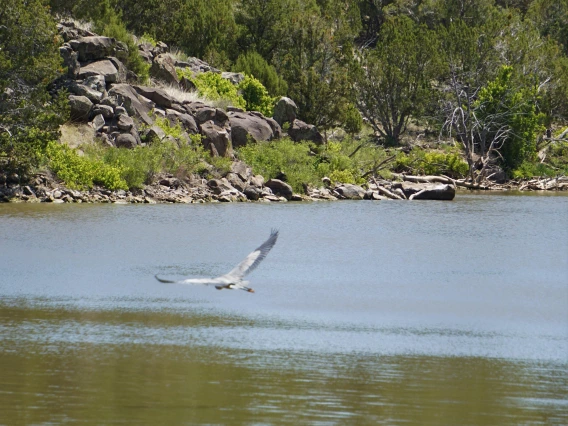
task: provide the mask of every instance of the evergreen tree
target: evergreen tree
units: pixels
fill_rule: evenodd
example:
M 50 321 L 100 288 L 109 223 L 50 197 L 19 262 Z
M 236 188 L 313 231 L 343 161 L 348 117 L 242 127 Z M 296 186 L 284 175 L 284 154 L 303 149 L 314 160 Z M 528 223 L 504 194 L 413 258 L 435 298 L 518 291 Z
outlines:
M 40 162 L 43 151 L 48 142 L 57 138 L 59 125 L 65 118 L 64 101 L 52 99 L 47 90 L 47 85 L 63 71 L 58 49 L 60 40 L 57 35 L 56 25 L 45 2 L 41 0 L 31 0 L 24 2 L 17 0 L 6 0 L 0 11 L 0 169 L 12 173 L 17 173 L 21 178 Z

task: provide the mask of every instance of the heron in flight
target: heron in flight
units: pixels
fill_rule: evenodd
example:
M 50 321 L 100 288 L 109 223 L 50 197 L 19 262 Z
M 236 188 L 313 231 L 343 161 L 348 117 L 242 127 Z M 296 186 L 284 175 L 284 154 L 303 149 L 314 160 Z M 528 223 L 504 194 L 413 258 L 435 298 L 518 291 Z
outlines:
M 203 285 L 214 285 L 216 289 L 220 290 L 225 289 L 239 289 L 253 293 L 253 289 L 246 286 L 249 282 L 242 279 L 258 266 L 275 244 L 278 236 L 278 230 L 272 229 L 269 237 L 265 242 L 252 252 L 232 270 L 226 274 L 215 278 L 192 278 L 176 281 L 163 279 L 155 275 L 155 278 L 162 283 L 171 283 Z

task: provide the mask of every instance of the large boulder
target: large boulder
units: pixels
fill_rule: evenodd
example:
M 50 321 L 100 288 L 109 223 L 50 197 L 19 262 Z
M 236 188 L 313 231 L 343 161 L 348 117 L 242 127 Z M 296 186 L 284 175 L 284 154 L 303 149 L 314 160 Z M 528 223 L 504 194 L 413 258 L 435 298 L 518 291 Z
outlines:
M 184 61 L 176 61 L 175 66 L 179 68 L 189 68 L 194 74 L 208 72 L 221 73 L 221 71 L 211 66 L 207 63 L 195 57 L 191 57 Z
M 137 142 L 136 137 L 129 133 L 123 133 L 116 136 L 115 143 L 117 147 L 120 147 L 127 148 L 131 149 L 137 146 Z
M 265 186 L 271 189 L 274 194 L 284 197 L 288 200 L 292 199 L 293 193 L 292 187 L 284 181 L 277 179 L 271 179 L 265 183 Z
M 246 145 L 251 140 L 256 142 L 261 141 L 266 141 L 272 139 L 274 135 L 271 126 L 263 119 L 255 115 L 249 113 L 229 112 L 229 120 L 231 128 L 231 135 L 233 147 L 238 147 Z
M 210 120 L 201 124 L 201 134 L 203 137 L 202 142 L 205 148 L 211 151 L 212 156 L 217 156 L 228 157 L 232 156 L 231 137 L 231 130 L 229 126 L 222 126 L 212 120 Z
M 127 84 L 114 84 L 108 92 L 109 97 L 115 97 L 117 104 L 123 106 L 130 116 L 137 118 L 147 125 L 153 124 L 153 120 L 150 118 L 149 114 L 153 107 L 153 103 L 147 99 L 137 94 L 133 87 Z
M 107 59 L 97 61 L 81 67 L 77 77 L 80 79 L 85 79 L 89 77 L 99 75 L 104 77 L 106 83 L 114 83 L 119 82 L 119 71 L 113 63 L 113 62 Z
M 69 41 L 70 46 L 79 54 L 79 61 L 83 62 L 99 60 L 110 56 L 114 56 L 118 54 L 124 54 L 129 49 L 122 43 L 117 41 L 116 39 L 102 36 L 88 36 Z
M 179 123 L 185 131 L 191 134 L 195 134 L 199 133 L 199 128 L 193 116 L 186 113 L 180 113 L 176 111 L 171 109 L 166 109 L 166 117 L 171 125 L 175 126 Z
M 152 101 L 157 105 L 163 108 L 171 108 L 175 102 L 174 98 L 167 94 L 164 89 L 154 87 L 138 86 L 133 86 L 137 93 Z
M 70 116 L 72 120 L 76 121 L 87 122 L 89 117 L 89 114 L 94 104 L 85 96 L 69 95 Z
M 314 125 L 309 124 L 297 119 L 293 121 L 292 126 L 288 130 L 288 134 L 293 141 L 300 141 L 304 140 L 311 141 L 317 144 L 323 144 L 323 137 Z
M 351 184 L 342 184 L 335 187 L 335 192 L 345 199 L 360 200 L 364 199 L 366 192 L 363 188 L 357 185 Z
M 154 58 L 150 70 L 150 75 L 155 78 L 163 81 L 169 84 L 172 84 L 177 87 L 179 84 L 174 60 L 171 55 L 166 53 L 158 55 Z
M 90 87 L 73 81 L 69 86 L 69 91 L 76 95 L 80 96 L 84 96 L 88 98 L 92 103 L 99 103 L 103 97 L 103 93 L 93 89 Z
M 62 21 L 57 24 L 57 28 L 58 32 L 62 37 L 65 42 L 83 37 L 95 36 L 97 34 L 91 33 L 93 32 L 78 27 L 75 22 L 71 21 Z
M 456 188 L 452 185 L 436 183 L 425 183 L 403 182 L 402 181 L 401 188 L 406 197 L 411 200 L 445 200 L 449 201 L 454 199 L 456 191 Z
M 274 108 L 273 118 L 281 127 L 285 122 L 292 123 L 296 119 L 298 108 L 294 101 L 287 97 L 281 97 L 277 102 Z

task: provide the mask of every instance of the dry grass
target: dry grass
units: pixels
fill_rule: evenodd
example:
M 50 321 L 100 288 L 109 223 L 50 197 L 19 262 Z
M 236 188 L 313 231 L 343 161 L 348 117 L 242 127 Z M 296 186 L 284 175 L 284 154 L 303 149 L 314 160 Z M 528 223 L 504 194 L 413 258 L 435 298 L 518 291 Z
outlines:
M 76 148 L 82 145 L 87 145 L 95 143 L 95 132 L 93 128 L 87 124 L 66 123 L 60 126 L 60 130 L 61 134 L 60 138 L 60 142 L 67 145 L 72 148 Z

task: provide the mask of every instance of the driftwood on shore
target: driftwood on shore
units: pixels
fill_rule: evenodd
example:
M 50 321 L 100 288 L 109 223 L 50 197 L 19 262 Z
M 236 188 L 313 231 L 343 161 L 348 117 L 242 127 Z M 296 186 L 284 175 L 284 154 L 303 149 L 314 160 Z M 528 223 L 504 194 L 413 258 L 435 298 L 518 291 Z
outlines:
M 517 190 L 521 191 L 530 190 L 568 190 L 568 176 L 546 177 L 542 177 L 519 181 L 510 181 L 504 184 L 500 184 L 491 182 L 486 182 L 483 184 L 476 184 L 468 182 L 463 179 L 453 179 L 446 176 L 416 176 L 392 173 L 394 178 L 409 182 L 426 183 L 443 183 L 474 190 Z

